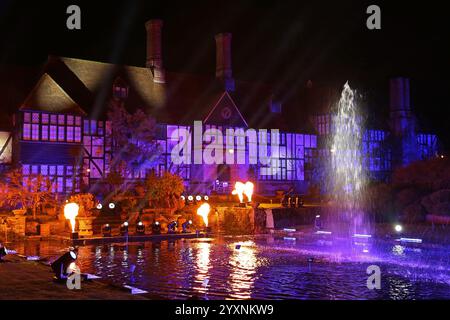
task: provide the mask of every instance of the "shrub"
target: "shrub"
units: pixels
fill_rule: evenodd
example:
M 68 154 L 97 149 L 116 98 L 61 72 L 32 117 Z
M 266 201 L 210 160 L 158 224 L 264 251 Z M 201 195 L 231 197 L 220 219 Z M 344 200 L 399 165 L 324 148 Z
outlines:
M 450 189 L 444 189 L 430 194 L 422 199 L 421 203 L 426 210 L 428 214 L 439 215 L 450 216 Z
M 92 214 L 92 210 L 95 206 L 94 195 L 93 195 L 89 193 L 85 193 L 81 194 L 77 194 L 70 196 L 69 201 L 70 202 L 74 202 L 78 204 L 79 206 L 79 216 L 81 216 L 86 217 L 91 215 Z

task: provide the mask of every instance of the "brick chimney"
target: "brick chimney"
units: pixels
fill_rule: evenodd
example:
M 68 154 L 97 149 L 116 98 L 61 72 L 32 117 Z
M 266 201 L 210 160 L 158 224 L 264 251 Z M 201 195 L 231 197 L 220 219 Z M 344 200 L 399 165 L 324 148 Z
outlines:
M 398 110 L 396 111 L 404 110 L 402 111 L 410 110 L 410 96 L 409 79 L 407 78 L 400 77 L 396 78 L 390 79 L 390 105 L 391 111 Z
M 231 53 L 231 41 L 232 37 L 231 33 L 220 33 L 215 36 L 216 46 L 216 78 L 224 85 L 224 89 L 228 91 L 234 91 L 235 87 L 235 83 L 232 76 Z
M 399 77 L 390 79 L 389 91 L 390 95 L 390 113 L 391 129 L 393 134 L 397 136 L 402 136 L 406 134 L 411 134 L 414 129 L 415 120 L 412 111 L 411 112 L 410 98 L 409 79 L 407 78 Z
M 410 92 L 409 79 L 407 78 L 400 77 L 396 78 L 390 79 L 390 125 L 392 137 L 392 158 L 394 167 L 406 165 L 418 159 L 418 148 L 416 138 L 416 119 L 411 109 L 410 98 Z
M 156 19 L 154 20 L 150 20 L 145 23 L 147 34 L 147 46 L 146 50 L 147 54 L 146 59 L 146 67 L 150 68 L 154 76 L 153 81 L 156 83 L 165 83 L 165 72 L 163 67 L 162 50 L 162 35 L 161 37 L 163 22 L 164 21 Z

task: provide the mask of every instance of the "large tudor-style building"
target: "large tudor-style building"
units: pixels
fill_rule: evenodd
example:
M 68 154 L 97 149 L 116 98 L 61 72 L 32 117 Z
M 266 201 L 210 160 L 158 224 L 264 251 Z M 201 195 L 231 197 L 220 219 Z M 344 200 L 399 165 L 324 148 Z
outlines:
M 157 171 L 172 170 L 182 176 L 188 189 L 194 192 L 227 192 L 234 181 L 251 179 L 255 181 L 258 193 L 268 194 L 293 187 L 305 193 L 318 154 L 324 149 L 324 142 L 332 127 L 330 113 L 308 109 L 306 105 L 290 105 L 280 102 L 280 94 L 267 85 L 237 81 L 233 78 L 231 64 L 231 33 L 216 34 L 216 77 L 211 77 L 169 72 L 164 69 L 161 47 L 162 20 L 152 20 L 147 23 L 147 59 L 145 67 L 124 66 L 79 59 L 51 56 L 41 68 L 2 67 L 0 74 L 1 81 L 0 166 L 21 165 L 24 176 L 40 173 L 53 179 L 55 192 L 64 193 L 76 192 L 91 186 L 108 173 L 112 155 L 111 123 L 106 117 L 108 108 L 112 103 L 121 104 L 131 112 L 139 108 L 155 118 L 158 124 L 157 139 L 163 148 L 158 160 L 150 167 L 137 168 L 128 178 L 133 179 L 143 178 L 151 169 Z M 179 128 L 192 131 L 194 121 L 203 121 L 203 130 L 218 128 L 225 132 L 226 128 L 256 129 L 258 133 L 257 141 L 246 139 L 246 160 L 253 156 L 248 150 L 254 150 L 250 144 L 256 143 L 256 148 L 261 140 L 260 129 L 279 129 L 279 160 L 274 175 L 261 175 L 261 164 L 173 164 L 170 155 L 173 148 L 180 140 L 176 133 Z M 390 122 L 389 129 L 367 129 L 364 136 L 365 164 L 374 178 L 385 179 L 395 165 L 402 165 L 418 159 L 435 156 L 437 151 L 437 139 L 435 135 L 418 133 L 410 106 L 408 79 L 399 78 L 391 80 Z M 304 103 L 314 89 L 314 85 L 309 81 L 303 90 Z M 224 153 L 236 154 L 235 149 L 225 148 Z M 293 109 L 305 112 L 299 119 Z

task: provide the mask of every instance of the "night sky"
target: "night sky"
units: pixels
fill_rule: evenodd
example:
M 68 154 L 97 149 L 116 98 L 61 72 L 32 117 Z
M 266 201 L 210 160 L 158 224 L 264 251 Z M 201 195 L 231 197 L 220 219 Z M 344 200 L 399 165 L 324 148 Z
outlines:
M 163 52 L 165 68 L 171 71 L 215 74 L 215 51 L 214 34 L 225 31 L 232 32 L 233 72 L 236 79 L 261 81 L 294 88 L 302 86 L 309 79 L 325 82 L 343 82 L 348 79 L 352 85 L 368 92 L 374 105 L 387 105 L 388 77 L 401 75 L 411 77 L 412 104 L 422 126 L 437 133 L 448 150 L 450 146 L 450 127 L 447 114 L 450 92 L 449 68 L 450 54 L 450 27 L 444 2 L 381 1 L 279 1 L 257 0 L 223 1 L 145 1 L 133 0 L 118 2 L 105 1 L 72 1 L 0 1 L 0 64 L 39 65 L 50 54 L 141 66 L 145 64 L 145 21 L 152 18 L 164 19 L 163 36 Z M 74 3 L 81 7 L 82 30 L 68 30 L 66 26 L 66 7 Z M 381 7 L 382 30 L 368 30 L 366 26 L 366 7 L 374 3 Z

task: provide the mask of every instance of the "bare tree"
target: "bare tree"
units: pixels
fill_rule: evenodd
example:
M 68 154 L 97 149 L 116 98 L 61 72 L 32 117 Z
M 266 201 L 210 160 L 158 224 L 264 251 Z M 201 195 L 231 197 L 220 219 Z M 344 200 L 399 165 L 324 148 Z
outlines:
M 13 169 L 5 174 L 0 183 L 0 205 L 7 205 L 12 208 L 32 209 L 31 210 L 33 214 L 33 219 L 36 219 L 37 208 L 41 205 L 51 202 L 55 202 L 55 197 L 52 191 L 52 182 L 48 177 L 38 174 L 33 174 L 26 177 L 23 176 L 21 168 Z
M 108 117 L 112 124 L 113 152 L 112 166 L 111 170 L 121 174 L 122 177 L 129 177 L 134 170 L 151 167 L 156 161 L 160 154 L 160 147 L 156 139 L 156 121 L 150 116 L 146 114 L 139 108 L 135 113 L 129 113 L 121 104 L 113 104 L 108 113 Z

